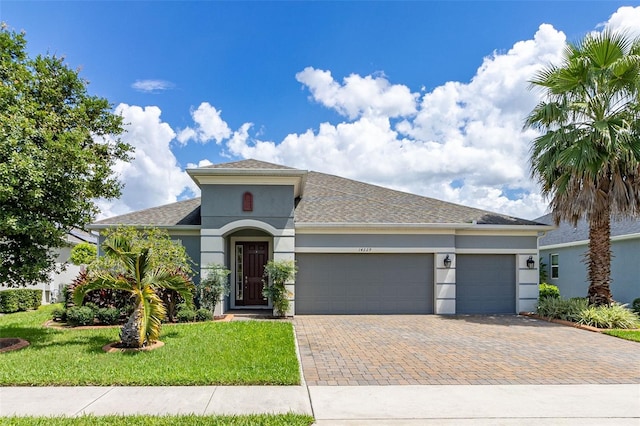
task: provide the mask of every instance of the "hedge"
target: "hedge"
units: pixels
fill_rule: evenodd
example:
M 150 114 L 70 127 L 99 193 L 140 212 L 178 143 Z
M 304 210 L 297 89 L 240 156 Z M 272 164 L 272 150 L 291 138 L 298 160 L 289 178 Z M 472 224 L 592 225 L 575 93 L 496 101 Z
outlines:
M 8 290 L 0 291 L 0 313 L 11 313 L 21 311 L 25 311 L 38 308 L 41 304 L 42 298 L 42 290 L 30 289 L 12 289 Z

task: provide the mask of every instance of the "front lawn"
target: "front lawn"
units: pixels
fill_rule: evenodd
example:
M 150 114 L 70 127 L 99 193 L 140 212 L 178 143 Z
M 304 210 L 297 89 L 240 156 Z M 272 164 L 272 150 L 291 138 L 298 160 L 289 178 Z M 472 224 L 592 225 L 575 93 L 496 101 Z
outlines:
M 615 329 L 613 330 L 607 330 L 602 332 L 604 333 L 613 336 L 632 341 L 640 342 L 640 330 L 623 330 Z
M 118 340 L 119 328 L 80 330 L 44 327 L 43 323 L 50 318 L 54 306 L 43 306 L 38 311 L 24 312 L 0 316 L 0 337 L 19 337 L 30 341 L 30 347 L 0 354 L 0 386 L 39 386 L 132 385 L 159 386 L 182 385 L 295 385 L 301 383 L 292 327 L 289 322 L 273 321 L 217 322 L 163 325 L 161 339 L 166 346 L 149 352 L 127 353 L 104 353 L 101 346 Z
M 1 423 L 5 425 L 18 426 L 32 426 L 36 425 L 49 426 L 65 426 L 69 425 L 80 426 L 168 426 L 172 425 L 195 426 L 203 425 L 224 426 L 308 426 L 312 424 L 314 419 L 310 416 L 297 414 L 272 415 L 265 414 L 261 415 L 231 416 L 200 416 L 192 415 L 170 416 L 84 416 L 75 418 L 63 417 L 15 417 L 3 418 Z

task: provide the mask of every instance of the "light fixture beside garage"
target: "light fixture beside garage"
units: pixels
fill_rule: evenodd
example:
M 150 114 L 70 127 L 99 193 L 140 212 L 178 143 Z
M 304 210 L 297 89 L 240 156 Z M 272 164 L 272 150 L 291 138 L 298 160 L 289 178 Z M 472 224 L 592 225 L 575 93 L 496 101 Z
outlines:
M 450 268 L 452 263 L 452 261 L 449 255 L 447 254 L 443 261 L 444 267 L 446 268 Z
M 530 269 L 534 269 L 535 265 L 535 262 L 532 256 L 529 256 L 529 257 L 526 262 L 527 268 Z

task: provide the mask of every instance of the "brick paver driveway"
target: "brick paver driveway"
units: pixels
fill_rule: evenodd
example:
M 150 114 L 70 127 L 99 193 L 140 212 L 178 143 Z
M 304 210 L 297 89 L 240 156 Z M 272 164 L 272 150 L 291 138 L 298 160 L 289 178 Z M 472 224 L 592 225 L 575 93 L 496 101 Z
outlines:
M 579 384 L 640 383 L 640 344 L 601 334 L 523 317 L 509 316 L 482 316 L 388 315 L 372 316 L 296 316 L 294 321 L 304 374 L 308 385 L 389 385 L 412 384 Z

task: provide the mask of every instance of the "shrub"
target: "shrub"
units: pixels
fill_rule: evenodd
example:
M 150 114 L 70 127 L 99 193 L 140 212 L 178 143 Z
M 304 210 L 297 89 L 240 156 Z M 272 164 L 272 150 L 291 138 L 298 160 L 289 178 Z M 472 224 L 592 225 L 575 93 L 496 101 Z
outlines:
M 543 282 L 543 283 L 539 284 L 539 299 L 550 298 L 548 297 L 556 298 L 560 298 L 560 292 L 557 286 Z
M 196 311 L 196 318 L 195 316 L 196 321 L 209 321 L 213 319 L 213 315 L 211 311 L 205 308 L 201 308 Z
M 95 313 L 95 317 L 101 324 L 110 325 L 118 324 L 120 322 L 121 312 L 118 308 L 98 308 Z
M 67 323 L 73 326 L 82 326 L 89 325 L 93 324 L 94 320 L 94 311 L 90 307 L 84 306 L 79 307 L 76 306 L 69 308 L 66 312 Z
M 578 322 L 582 324 L 600 328 L 608 328 L 631 329 L 640 327 L 640 319 L 637 314 L 626 308 L 626 305 L 620 305 L 615 303 L 610 306 L 590 306 L 580 312 Z
M 30 289 L 11 289 L 0 292 L 0 312 L 5 313 L 11 313 L 21 311 L 25 311 L 38 308 L 40 306 L 42 298 L 42 290 Z
M 294 261 L 277 260 L 270 260 L 265 266 L 263 284 L 264 282 L 263 295 L 270 298 L 272 301 L 276 315 L 285 316 L 289 308 L 289 298 L 290 292 L 286 290 L 285 283 L 294 277 L 296 271 L 296 267 Z
M 83 306 L 91 305 L 97 308 L 116 308 L 122 310 L 130 303 L 131 293 L 122 290 L 104 289 L 102 290 L 94 290 L 87 293 L 83 299 Z M 65 305 L 67 308 L 74 306 L 73 299 L 73 293 L 76 287 L 84 285 L 89 282 L 89 276 L 87 270 L 82 270 L 71 284 L 67 285 L 64 290 L 65 300 Z
M 71 263 L 75 265 L 80 265 L 89 264 L 97 258 L 97 245 L 86 242 L 81 242 L 73 247 L 71 250 L 70 259 Z
M 580 312 L 588 307 L 588 300 L 585 298 L 577 298 L 565 299 L 549 297 L 539 299 L 537 310 L 538 315 L 545 317 L 558 319 L 575 322 L 578 321 Z
M 191 322 L 195 321 L 196 317 L 196 313 L 197 312 L 192 309 L 187 308 L 183 309 L 177 311 L 176 317 L 177 321 L 182 323 L 185 322 Z
M 213 313 L 216 305 L 223 295 L 229 295 L 230 291 L 230 287 L 228 277 L 231 271 L 219 264 L 211 264 L 204 268 L 205 276 L 196 287 L 199 302 L 201 307 L 209 310 Z
M 55 308 L 52 312 L 52 319 L 57 322 L 65 322 L 66 320 L 66 311 L 65 309 L 60 307 L 61 308 Z
M 640 315 L 640 298 L 637 298 L 633 300 L 632 305 L 632 309 L 636 314 Z

